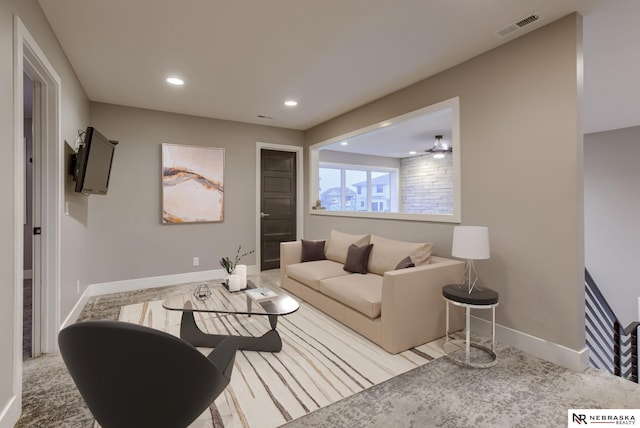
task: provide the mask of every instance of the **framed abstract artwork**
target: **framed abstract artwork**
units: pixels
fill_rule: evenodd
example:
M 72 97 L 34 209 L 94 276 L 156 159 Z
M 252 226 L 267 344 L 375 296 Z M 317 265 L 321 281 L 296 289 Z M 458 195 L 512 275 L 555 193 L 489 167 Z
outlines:
M 200 223 L 207 222 L 221 222 L 224 218 L 224 149 L 208 147 L 168 144 L 162 144 L 162 224 Z

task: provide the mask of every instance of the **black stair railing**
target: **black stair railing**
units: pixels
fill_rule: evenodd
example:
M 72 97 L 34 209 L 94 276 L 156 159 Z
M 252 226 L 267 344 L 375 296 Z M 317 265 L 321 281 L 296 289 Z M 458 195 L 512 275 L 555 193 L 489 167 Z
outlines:
M 590 351 L 590 366 L 603 370 L 632 381 L 638 383 L 638 347 L 637 336 L 639 321 L 630 323 L 627 327 L 623 327 L 589 273 L 585 268 L 586 336 L 586 341 Z

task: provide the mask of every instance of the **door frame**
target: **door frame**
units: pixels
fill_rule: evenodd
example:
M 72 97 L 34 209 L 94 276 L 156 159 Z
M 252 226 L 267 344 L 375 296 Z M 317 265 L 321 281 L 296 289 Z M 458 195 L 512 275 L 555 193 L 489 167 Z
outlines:
M 304 176 L 303 155 L 304 147 L 258 142 L 256 144 L 256 208 L 255 212 L 256 238 L 255 250 L 256 258 L 256 266 L 257 272 L 261 272 L 261 219 L 260 215 L 262 186 L 261 178 L 262 174 L 261 167 L 261 151 L 262 149 L 296 153 L 296 237 L 299 241 L 302 237 L 303 226 L 304 206 L 303 178 Z
M 40 226 L 45 233 L 41 236 L 41 251 L 40 266 L 33 269 L 41 269 L 42 286 L 38 293 L 40 297 L 39 307 L 33 306 L 33 311 L 40 311 L 41 321 L 37 326 L 34 322 L 33 329 L 40 328 L 40 352 L 55 352 L 57 348 L 57 336 L 60 325 L 60 245 L 61 215 L 63 179 L 62 169 L 63 161 L 63 151 L 61 133 L 61 79 L 20 18 L 14 14 L 14 179 L 14 332 L 14 392 L 21 396 L 22 384 L 23 266 L 23 250 L 24 246 L 23 229 L 25 191 L 24 187 L 25 157 L 23 146 L 24 136 L 24 124 L 23 73 L 27 74 L 34 82 L 39 82 L 39 105 L 33 105 L 40 113 L 40 127 L 38 135 L 34 135 L 34 145 L 40 143 L 42 159 L 36 167 L 40 169 L 42 184 L 40 199 L 42 209 Z

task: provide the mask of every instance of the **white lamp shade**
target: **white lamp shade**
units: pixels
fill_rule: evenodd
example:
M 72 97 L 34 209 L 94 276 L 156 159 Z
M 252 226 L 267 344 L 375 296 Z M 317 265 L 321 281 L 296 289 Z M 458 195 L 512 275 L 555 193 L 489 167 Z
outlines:
M 453 231 L 452 256 L 470 260 L 486 259 L 490 258 L 488 227 L 480 226 L 456 226 Z

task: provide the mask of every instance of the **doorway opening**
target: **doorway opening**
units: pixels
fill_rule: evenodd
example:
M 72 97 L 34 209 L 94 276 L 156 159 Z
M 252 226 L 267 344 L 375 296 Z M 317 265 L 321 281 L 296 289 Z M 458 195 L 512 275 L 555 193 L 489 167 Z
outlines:
M 33 158 L 34 160 L 33 130 L 34 116 L 33 118 L 34 83 L 27 74 L 23 72 L 23 100 L 24 106 L 23 111 L 24 135 L 23 139 L 24 145 L 24 200 L 23 263 L 24 274 L 23 287 L 23 359 L 27 359 L 39 354 L 38 349 L 34 355 L 33 348 L 33 343 L 39 343 L 39 337 L 34 340 L 33 319 L 33 286 L 34 260 L 33 231 L 34 223 L 39 223 L 39 219 L 34 219 L 33 187 L 34 183 Z M 39 334 L 39 328 L 35 332 Z
M 23 332 L 23 313 L 26 302 L 24 298 L 24 278 L 31 276 L 32 288 L 32 311 L 31 355 L 36 356 L 57 350 L 57 333 L 60 326 L 59 303 L 60 213 L 63 183 L 62 164 L 63 156 L 60 119 L 61 102 L 60 91 L 61 81 L 55 70 L 17 15 L 14 20 L 15 65 L 14 74 L 15 147 L 14 151 L 15 187 L 15 274 L 15 344 L 16 360 L 21 361 Z M 31 121 L 26 115 L 28 98 L 31 102 Z M 32 88 L 32 96 L 25 95 L 25 85 L 27 91 Z M 31 183 L 27 182 L 28 172 L 31 172 Z M 16 372 L 16 384 L 21 375 Z M 27 270 L 28 259 L 32 262 Z M 27 152 L 29 144 L 31 152 Z

